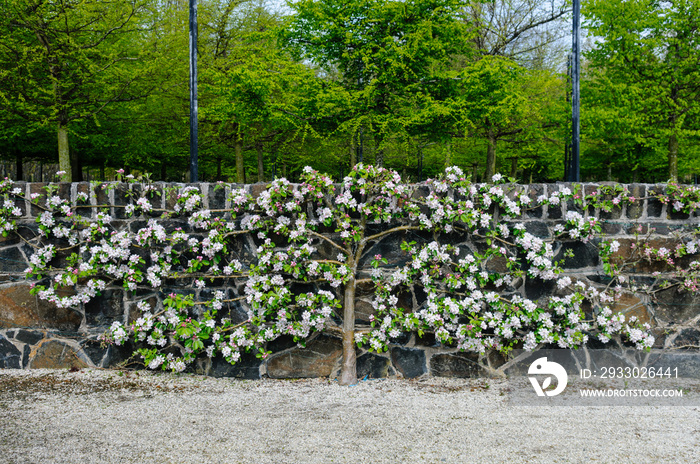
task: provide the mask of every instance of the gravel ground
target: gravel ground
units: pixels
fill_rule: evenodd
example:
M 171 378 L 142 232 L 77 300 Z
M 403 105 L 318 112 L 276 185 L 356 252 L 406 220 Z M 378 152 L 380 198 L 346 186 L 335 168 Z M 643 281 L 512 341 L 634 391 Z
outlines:
M 39 370 L 0 370 L 0 463 L 272 463 L 276 464 L 351 463 L 618 463 L 700 463 L 700 406 L 653 407 L 519 407 L 508 403 L 505 381 L 428 378 L 417 380 L 370 380 L 346 388 L 326 379 L 248 381 L 134 372 L 87 370 L 76 372 Z

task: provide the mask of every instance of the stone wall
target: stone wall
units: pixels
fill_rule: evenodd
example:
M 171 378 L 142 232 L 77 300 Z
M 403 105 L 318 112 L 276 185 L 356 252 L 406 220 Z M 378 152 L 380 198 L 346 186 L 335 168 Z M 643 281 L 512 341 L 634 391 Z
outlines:
M 185 291 L 200 296 L 199 292 L 210 292 L 215 289 L 195 290 L 191 279 L 169 282 L 170 288 L 158 293 L 144 287 L 128 293 L 121 287 L 109 288 L 98 298 L 78 308 L 60 309 L 30 294 L 30 284 L 24 281 L 24 273 L 33 250 L 24 240 L 37 231 L 36 217 L 41 212 L 27 202 L 18 205 L 22 210 L 20 235 L 12 234 L 0 238 L 0 368 L 38 368 L 103 367 L 115 366 L 129 358 L 131 347 L 102 346 L 97 338 L 114 321 L 128 322 L 132 316 L 136 300 L 148 298 L 161 302 L 166 291 Z M 656 292 L 655 300 L 630 293 L 623 295 L 613 308 L 652 324 L 656 338 L 653 353 L 669 357 L 689 356 L 689 372 L 697 374 L 700 370 L 697 351 L 700 344 L 700 295 L 671 288 Z M 207 375 L 252 378 L 267 376 L 274 378 L 335 376 L 339 370 L 341 340 L 332 332 L 317 335 L 302 348 L 283 336 L 268 345 L 273 354 L 263 361 L 247 354 L 234 367 L 220 358 L 205 359 L 197 364 L 196 370 Z M 473 353 L 461 353 L 437 343 L 431 334 L 403 336 L 386 354 L 358 351 L 358 376 L 371 378 L 397 375 L 409 378 L 425 375 L 465 377 L 483 375 Z M 700 214 L 677 214 L 649 194 L 664 188 L 660 185 L 635 184 L 628 187 L 634 196 L 645 200 L 606 212 L 591 209 L 585 213 L 602 219 L 603 234 L 622 243 L 618 255 L 629 253 L 635 230 L 641 226 L 644 234 L 653 227 L 652 239 L 658 245 L 672 242 L 675 233 L 696 229 L 700 223 Z M 555 251 L 567 273 L 575 277 L 604 285 L 606 278 L 594 244 L 571 241 L 560 245 Z M 522 219 L 527 231 L 541 238 L 552 238 L 554 228 L 574 205 L 570 203 L 555 207 L 544 206 L 525 213 Z M 140 191 L 140 184 L 121 184 L 113 190 L 92 192 L 90 198 L 91 205 L 126 205 L 128 191 Z M 232 186 L 217 190 L 214 184 L 195 184 L 204 193 L 204 207 L 213 210 L 228 210 L 228 191 Z M 123 209 L 110 207 L 115 227 L 137 230 L 145 225 L 145 218 L 127 218 Z M 371 313 L 371 290 L 360 288 L 357 310 L 358 324 L 366 324 Z M 554 284 L 532 282 L 519 289 L 528 298 L 536 300 L 552 293 Z M 654 272 L 664 272 L 664 267 L 639 263 L 629 269 L 629 279 L 654 279 Z M 87 183 L 61 183 L 58 194 L 75 202 L 79 192 L 91 192 Z M 532 198 L 559 190 L 567 184 L 538 184 L 525 187 Z M 398 240 L 381 243 L 382 255 L 394 260 L 402 259 Z M 45 183 L 16 183 L 28 197 L 32 193 L 44 195 Z M 633 351 L 619 346 L 615 355 L 639 362 Z M 245 319 L 245 313 L 239 305 L 228 305 L 230 317 Z M 244 186 L 255 197 L 266 187 L 262 183 Z M 172 199 L 163 193 L 155 207 L 172 207 Z M 240 295 L 240 288 L 228 287 L 224 280 L 221 288 L 233 296 Z M 77 210 L 87 216 L 96 214 L 94 207 Z M 598 184 L 585 184 L 585 192 L 594 192 Z M 173 220 L 170 227 L 187 226 L 185 222 Z M 161 193 L 173 185 L 155 184 Z M 573 251 L 573 257 L 567 255 L 567 250 Z

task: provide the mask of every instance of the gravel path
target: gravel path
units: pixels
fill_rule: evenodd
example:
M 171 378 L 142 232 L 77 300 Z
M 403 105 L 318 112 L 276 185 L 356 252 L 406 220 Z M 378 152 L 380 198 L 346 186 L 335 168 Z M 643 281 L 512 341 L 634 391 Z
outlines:
M 77 372 L 38 370 L 0 370 L 0 463 L 140 463 L 272 463 L 276 464 L 351 463 L 391 464 L 408 463 L 700 463 L 700 407 L 517 407 L 508 403 L 503 381 L 428 378 L 414 381 L 398 380 L 371 380 L 346 388 L 325 379 L 289 381 L 262 380 L 250 381 L 132 372 L 85 370 Z

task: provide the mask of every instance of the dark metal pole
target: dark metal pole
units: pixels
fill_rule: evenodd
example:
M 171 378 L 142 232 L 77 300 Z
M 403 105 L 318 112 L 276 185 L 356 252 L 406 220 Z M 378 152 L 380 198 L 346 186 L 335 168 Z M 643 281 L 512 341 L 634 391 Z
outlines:
M 567 181 L 569 180 L 571 169 L 572 171 L 571 148 L 571 140 L 567 140 L 565 144 L 565 148 L 564 173 L 564 180 Z M 570 52 L 567 57 L 567 64 L 566 87 L 566 101 L 568 107 L 571 103 L 571 75 L 572 71 L 571 69 L 573 56 Z M 567 129 L 570 128 L 568 124 L 569 120 L 567 120 Z
M 573 28 L 572 51 L 573 55 L 572 66 L 572 127 L 571 166 L 567 180 L 574 182 L 580 182 L 580 150 L 579 146 L 580 138 L 580 88 L 579 84 L 580 76 L 580 42 L 579 38 L 580 14 L 580 0 L 573 0 Z
M 198 182 L 198 106 L 197 81 L 197 0 L 189 0 L 189 41 L 190 75 L 189 83 L 190 89 L 190 182 Z

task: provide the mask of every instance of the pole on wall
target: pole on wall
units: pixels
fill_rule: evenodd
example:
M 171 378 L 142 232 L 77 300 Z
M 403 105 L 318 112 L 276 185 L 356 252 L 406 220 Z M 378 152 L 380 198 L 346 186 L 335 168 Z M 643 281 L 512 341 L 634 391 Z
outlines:
M 189 83 L 190 91 L 190 182 L 198 182 L 198 105 L 197 80 L 197 0 L 189 0 L 189 47 L 190 69 Z
M 570 157 L 571 163 L 567 173 L 567 181 L 576 182 L 580 182 L 580 36 L 580 0 L 573 0 L 573 19 L 572 42 L 572 55 L 573 55 L 571 72 L 572 76 L 572 128 L 571 151 Z

